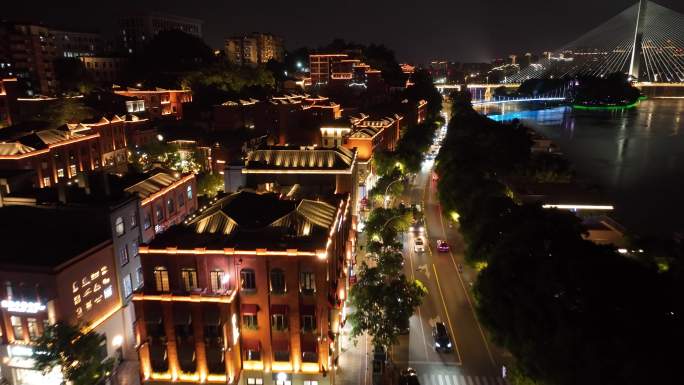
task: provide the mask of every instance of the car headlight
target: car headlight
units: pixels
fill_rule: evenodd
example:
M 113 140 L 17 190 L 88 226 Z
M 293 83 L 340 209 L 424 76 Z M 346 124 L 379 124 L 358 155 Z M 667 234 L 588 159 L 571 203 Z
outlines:
M 452 347 L 452 343 L 450 341 L 447 345 L 447 347 L 451 348 Z
M 440 344 L 437 342 L 435 342 L 435 346 L 438 347 L 440 347 Z

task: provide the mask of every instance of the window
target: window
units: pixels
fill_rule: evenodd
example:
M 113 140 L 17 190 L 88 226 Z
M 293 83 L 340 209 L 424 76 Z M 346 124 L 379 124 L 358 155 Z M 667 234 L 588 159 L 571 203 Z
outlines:
M 138 286 L 136 287 L 140 288 L 143 286 L 144 282 L 144 275 L 143 270 L 141 266 L 139 266 L 136 271 L 137 277 Z
M 263 385 L 263 379 L 261 378 L 257 378 L 249 377 L 251 378 L 247 378 L 247 384 L 250 385 Z
M 130 216 L 130 228 L 135 228 L 137 224 L 137 219 L 136 214 L 134 214 Z
M 145 231 L 151 227 L 151 222 L 149 214 L 146 213 L 144 217 L 144 220 L 143 225 Z
M 220 270 L 214 270 L 210 272 L 210 274 L 211 288 L 213 292 L 219 292 L 223 290 L 223 284 L 224 272 Z
M 241 285 L 241 289 L 244 290 L 256 290 L 255 275 L 255 274 L 254 270 L 250 269 L 244 269 L 240 271 Z
M 242 317 L 242 327 L 249 329 L 257 329 L 258 327 L 257 315 L 255 314 L 243 314 Z
M 188 200 L 192 200 L 193 199 L 193 195 L 192 186 L 190 185 L 188 185 L 186 190 L 187 192 L 187 196 Z
M 167 201 L 167 211 L 171 214 L 173 214 L 175 211 L 175 207 L 174 200 L 171 198 L 170 197 Z
M 50 178 L 48 177 L 43 177 L 43 184 L 45 187 L 49 187 L 51 185 L 50 180 Z
M 12 316 L 10 317 L 11 325 L 12 327 L 15 340 L 23 340 L 24 338 L 24 332 L 21 318 L 16 316 Z
M 131 242 L 130 247 L 130 251 L 129 255 L 135 257 L 139 255 L 139 249 L 138 242 L 139 241 L 135 240 Z
M 65 169 L 61 168 L 57 170 L 57 174 L 58 178 L 64 178 L 65 175 L 64 170 Z
M 169 290 L 168 270 L 164 267 L 159 266 L 155 267 L 154 271 L 155 287 L 157 291 L 164 292 L 168 292 Z
M 27 318 L 27 325 L 28 329 L 29 337 L 32 341 L 37 339 L 40 335 L 40 333 L 38 327 L 38 323 L 36 318 Z
M 125 232 L 125 226 L 124 221 L 122 217 L 117 217 L 115 221 L 115 231 L 117 236 L 122 236 Z
M 303 385 L 318 385 L 318 381 L 316 380 L 304 380 L 303 383 Z
M 272 269 L 270 273 L 270 288 L 272 293 L 281 294 L 286 293 L 286 287 L 284 273 L 282 269 Z
M 305 294 L 311 294 L 315 292 L 315 276 L 313 272 L 302 272 L 300 275 L 300 284 L 301 292 Z
M 76 165 L 73 165 L 73 164 L 69 166 L 69 171 L 71 175 L 71 176 L 75 176 L 77 172 L 77 170 Z
M 164 218 L 164 214 L 163 209 L 161 205 L 157 205 L 155 209 L 157 222 L 158 221 L 162 221 Z
M 185 201 L 184 197 L 182 193 L 181 192 L 178 196 L 178 203 L 179 207 L 183 207 L 185 203 Z
M 184 284 L 184 287 L 186 291 L 197 289 L 198 285 L 197 280 L 197 273 L 195 268 L 182 268 L 181 271 L 181 277 Z
M 313 315 L 303 315 L 302 318 L 302 330 L 306 332 L 310 332 L 315 330 L 316 327 L 315 318 Z
M 290 352 L 287 350 L 275 350 L 274 353 L 274 361 L 285 362 L 290 361 Z
M 287 329 L 287 316 L 284 314 L 274 314 L 273 313 L 271 322 L 272 324 L 272 329 L 280 331 L 283 331 Z
M 128 251 L 126 245 L 124 245 L 124 246 L 120 248 L 119 253 L 120 262 L 121 266 L 125 266 L 129 262 L 129 258 Z
M 124 297 L 127 298 L 132 294 L 132 285 L 131 276 L 132 275 L 128 274 L 123 278 Z

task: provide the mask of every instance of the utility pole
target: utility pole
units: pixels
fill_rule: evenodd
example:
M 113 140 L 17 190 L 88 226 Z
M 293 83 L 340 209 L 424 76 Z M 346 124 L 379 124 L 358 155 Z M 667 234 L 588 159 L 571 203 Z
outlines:
M 635 30 L 630 64 L 629 73 L 632 79 L 638 79 L 640 75 L 640 68 L 642 52 L 642 45 L 643 31 L 647 9 L 648 0 L 640 0 L 638 7 Z

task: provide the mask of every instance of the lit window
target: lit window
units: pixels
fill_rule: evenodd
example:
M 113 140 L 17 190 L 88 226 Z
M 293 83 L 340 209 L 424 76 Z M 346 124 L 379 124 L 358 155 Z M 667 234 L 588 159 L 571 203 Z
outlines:
M 318 381 L 316 380 L 304 380 L 303 385 L 318 385 Z
M 211 288 L 213 292 L 218 292 L 222 290 L 223 290 L 223 282 L 224 272 L 220 270 L 214 270 L 210 272 L 210 274 Z
M 129 257 L 127 249 L 125 245 L 124 246 L 120 248 L 119 253 L 120 262 L 121 266 L 127 265 L 129 261 Z
M 250 385 L 263 385 L 263 379 L 261 378 L 253 378 L 249 377 L 251 378 L 247 378 L 247 384 Z
M 193 197 L 193 194 L 192 187 L 193 186 L 189 185 L 187 187 L 187 196 L 190 201 Z
M 169 292 L 169 287 L 168 270 L 164 267 L 159 266 L 154 268 L 154 272 L 155 286 L 157 291 L 164 292 Z
M 12 329 L 13 329 L 14 337 L 17 340 L 22 340 L 24 337 L 24 330 L 22 325 L 22 321 L 21 317 L 15 316 L 11 316 L 10 318 Z
M 258 324 L 257 315 L 255 314 L 243 314 L 242 317 L 242 327 L 249 329 L 256 329 L 258 328 Z
M 122 217 L 117 217 L 115 221 L 115 231 L 117 236 L 122 236 L 125 232 L 125 226 L 124 221 Z
M 105 288 L 103 292 L 104 296 L 105 299 L 111 297 L 113 293 L 113 290 L 111 285 Z
M 128 274 L 123 278 L 124 297 L 128 298 L 132 293 L 132 287 L 131 276 L 132 275 Z
M 38 323 L 36 318 L 27 318 L 27 326 L 29 337 L 32 341 L 37 339 L 40 335 L 40 333 L 38 327 Z
M 45 187 L 49 187 L 51 185 L 50 180 L 50 178 L 48 177 L 44 177 L 43 180 L 43 184 Z
M 197 289 L 198 285 L 197 280 L 197 274 L 196 269 L 192 268 L 182 268 L 181 271 L 181 277 L 186 291 L 190 291 L 196 289 Z
M 64 170 L 65 169 L 61 168 L 57 170 L 57 174 L 58 178 L 64 178 L 65 175 Z
M 77 170 L 76 165 L 70 165 L 69 168 L 70 174 L 71 176 L 75 176 L 77 172 Z

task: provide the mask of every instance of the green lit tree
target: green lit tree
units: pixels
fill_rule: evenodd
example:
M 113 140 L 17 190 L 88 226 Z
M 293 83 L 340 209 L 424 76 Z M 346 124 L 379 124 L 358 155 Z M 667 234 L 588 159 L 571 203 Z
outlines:
M 114 359 L 106 357 L 106 337 L 93 331 L 84 332 L 80 327 L 59 322 L 47 327 L 42 335 L 38 339 L 34 348 L 33 358 L 35 362 L 34 369 L 46 374 L 59 366 L 65 381 L 75 385 L 93 385 L 99 383 L 110 375 L 114 364 Z

